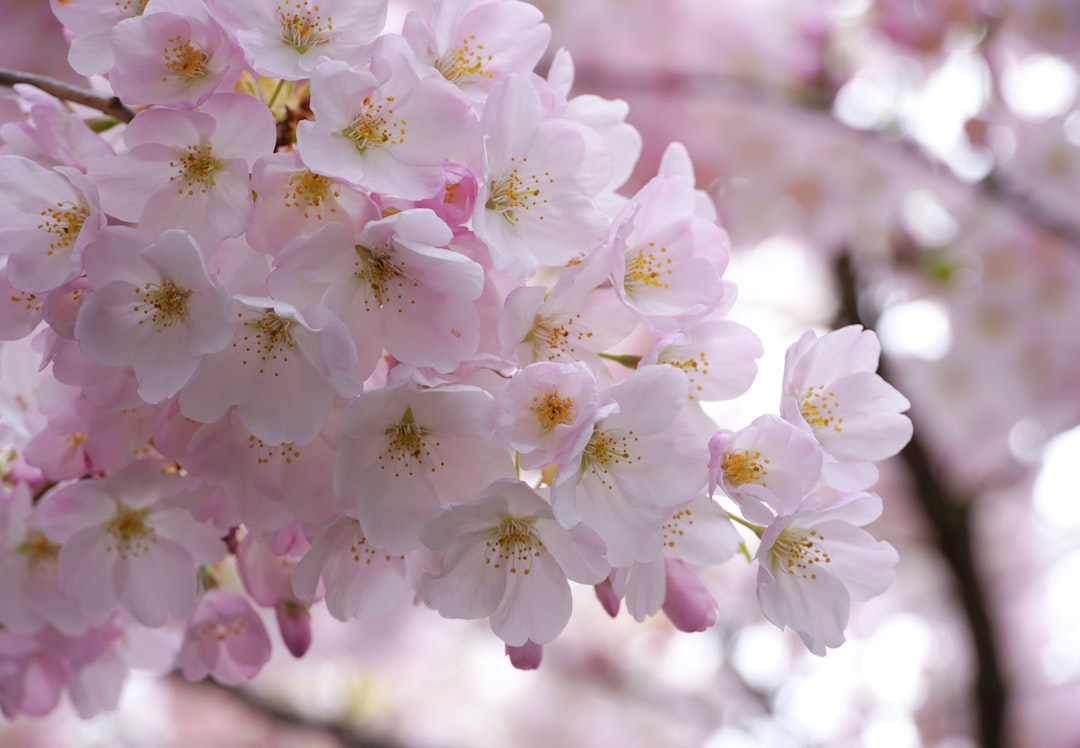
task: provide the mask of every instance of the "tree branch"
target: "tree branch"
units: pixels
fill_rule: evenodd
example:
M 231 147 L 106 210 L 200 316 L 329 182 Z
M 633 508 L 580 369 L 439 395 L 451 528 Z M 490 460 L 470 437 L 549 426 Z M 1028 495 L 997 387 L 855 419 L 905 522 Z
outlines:
M 1004 748 L 1006 741 L 1004 720 L 1008 699 L 1008 688 L 1003 673 L 997 647 L 998 636 L 985 591 L 976 563 L 972 546 L 970 497 L 959 495 L 950 487 L 931 459 L 916 427 L 912 439 L 899 455 L 910 476 L 915 502 L 931 529 L 932 537 L 952 576 L 971 637 L 976 666 L 973 698 L 982 748 Z M 840 300 L 837 326 L 860 322 L 872 330 L 877 311 L 860 306 L 858 281 L 849 255 L 842 252 L 834 267 Z M 878 372 L 887 380 L 891 380 L 889 361 L 884 358 Z
M 190 687 L 212 689 L 243 705 L 264 718 L 283 726 L 304 730 L 320 732 L 329 735 L 344 748 L 405 748 L 404 744 L 362 731 L 345 722 L 312 718 L 245 687 L 232 687 L 223 685 L 209 678 L 197 683 L 188 681 L 178 674 L 174 674 L 174 679 Z
M 0 85 L 11 87 L 17 84 L 28 84 L 56 97 L 97 110 L 121 122 L 130 122 L 136 113 L 124 105 L 118 97 L 103 95 L 43 76 L 0 68 Z

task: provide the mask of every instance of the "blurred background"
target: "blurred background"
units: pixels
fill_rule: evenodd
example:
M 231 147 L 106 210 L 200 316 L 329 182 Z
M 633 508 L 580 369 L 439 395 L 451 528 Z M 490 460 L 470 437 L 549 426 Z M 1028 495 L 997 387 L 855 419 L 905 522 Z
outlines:
M 316 612 L 314 648 L 300 661 L 290 659 L 279 641 L 273 663 L 243 690 L 138 675 L 130 680 L 118 712 L 83 723 L 63 708 L 47 719 L 0 723 L 0 746 L 355 746 L 421 748 L 509 746 L 730 747 L 865 746 L 869 748 L 1080 747 L 1080 434 L 1080 294 L 1080 114 L 1077 110 L 1080 2 L 1065 0 L 547 0 L 537 2 L 553 29 L 552 49 L 567 48 L 576 62 L 575 92 L 623 99 L 646 147 L 627 194 L 653 175 L 667 142 L 684 142 L 733 242 L 730 277 L 741 293 L 731 317 L 761 333 L 766 350 L 758 382 L 746 396 L 713 411 L 722 426 L 736 429 L 777 406 L 783 353 L 802 331 L 858 322 L 879 331 L 885 353 L 881 372 L 913 402 L 914 442 L 881 471 L 885 513 L 871 530 L 901 552 L 897 581 L 887 594 L 853 610 L 846 645 L 821 659 L 807 654 L 796 636 L 765 623 L 754 600 L 754 568 L 736 558 L 707 580 L 721 605 L 719 624 L 705 634 L 679 634 L 662 616 L 638 625 L 624 615 L 610 621 L 588 589 L 580 589 L 571 625 L 532 674 L 513 670 L 484 622 L 447 621 L 404 603 L 389 619 L 345 625 Z M 67 78 L 61 36 L 44 0 L 1 0 L 0 65 Z M 389 29 L 399 28 L 406 11 L 429 2 L 393 2 Z

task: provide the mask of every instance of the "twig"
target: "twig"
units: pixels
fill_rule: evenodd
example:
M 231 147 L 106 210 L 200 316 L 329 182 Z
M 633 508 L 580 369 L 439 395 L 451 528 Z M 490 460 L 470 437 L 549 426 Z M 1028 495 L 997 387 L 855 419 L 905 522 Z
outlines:
M 213 689 L 242 704 L 252 711 L 267 719 L 285 726 L 327 734 L 337 741 L 343 748 L 405 748 L 404 744 L 364 732 L 344 722 L 319 719 L 306 716 L 282 704 L 245 687 L 231 687 L 223 685 L 209 678 L 197 683 L 191 683 L 177 674 L 173 678 L 191 687 Z
M 983 584 L 976 565 L 972 543 L 970 507 L 975 504 L 968 497 L 959 495 L 947 483 L 931 459 L 916 427 L 913 437 L 899 455 L 911 478 L 914 498 L 933 534 L 933 538 L 952 576 L 971 636 L 976 665 L 973 700 L 977 714 L 981 748 L 1003 748 L 1006 743 L 1004 720 L 1008 698 L 1008 688 L 1003 673 L 997 646 L 998 637 Z M 834 268 L 840 300 L 837 327 L 857 322 L 873 328 L 875 311 L 860 306 L 858 281 L 849 256 L 842 252 Z M 878 371 L 886 380 L 890 379 L 889 361 L 884 358 Z
M 0 85 L 11 87 L 19 83 L 31 85 L 58 98 L 95 109 L 121 122 L 130 122 L 135 116 L 135 112 L 124 105 L 118 97 L 103 95 L 43 76 L 0 68 Z

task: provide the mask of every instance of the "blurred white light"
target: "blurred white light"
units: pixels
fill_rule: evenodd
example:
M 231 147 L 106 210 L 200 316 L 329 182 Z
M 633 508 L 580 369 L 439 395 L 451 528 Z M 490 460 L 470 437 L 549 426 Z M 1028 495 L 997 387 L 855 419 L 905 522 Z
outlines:
M 905 196 L 902 207 L 902 216 L 906 230 L 923 246 L 936 247 L 950 243 L 956 238 L 958 231 L 958 223 L 944 207 L 933 193 L 927 190 L 915 190 Z
M 1033 418 L 1024 418 L 1017 422 L 1009 432 L 1008 443 L 1010 452 L 1020 463 L 1031 464 L 1039 462 L 1042 456 L 1042 452 L 1047 439 L 1047 431 L 1040 422 Z
M 1054 563 L 1045 575 L 1045 584 L 1047 605 L 1045 611 L 1048 619 L 1054 623 L 1048 628 L 1049 636 L 1042 649 L 1040 661 L 1042 671 L 1051 683 L 1063 683 L 1080 675 L 1080 602 L 1076 594 L 1076 580 L 1080 578 L 1080 551 L 1074 551 Z
M 1009 107 L 1019 116 L 1034 119 L 1048 118 L 1062 114 L 1071 107 L 1076 97 L 1078 85 L 1077 75 L 1070 65 L 1057 57 L 1046 54 L 1033 54 L 1007 67 L 1002 77 L 1002 92 Z
M 770 624 L 761 623 L 742 629 L 735 643 L 732 661 L 735 667 L 743 678 L 750 686 L 762 690 L 774 690 L 788 677 L 791 663 L 785 635 Z
M 863 744 L 865 748 L 921 748 L 922 744 L 918 731 L 911 721 L 902 718 L 875 719 L 864 731 L 864 740 Z
M 1080 428 L 1075 428 L 1056 437 L 1048 442 L 1044 452 L 1044 464 L 1035 482 L 1033 499 L 1034 507 L 1040 518 L 1056 528 L 1080 527 L 1080 503 L 1077 499 L 1076 488 L 1080 483 Z
M 852 79 L 841 88 L 836 97 L 834 107 L 834 114 L 839 120 L 852 127 L 859 129 L 878 129 L 885 126 L 893 115 L 894 96 L 879 82 L 872 79 L 868 76 L 859 76 Z
M 947 354 L 952 344 L 952 329 L 945 306 L 940 302 L 929 298 L 892 305 L 884 311 L 877 327 L 878 335 L 884 350 L 891 356 L 912 356 L 928 360 L 939 360 Z
M 912 711 L 920 705 L 925 696 L 924 667 L 932 646 L 932 635 L 927 625 L 921 619 L 908 615 L 895 615 L 884 622 L 867 642 L 863 664 L 865 681 L 880 702 Z
M 861 648 L 858 641 L 850 640 L 842 646 L 829 651 L 825 658 L 809 660 L 806 676 L 789 680 L 779 691 L 776 701 L 777 714 L 791 723 L 796 733 L 810 740 L 827 744 L 835 744 L 834 739 L 850 716 L 855 689 L 860 685 L 857 663 Z
M 722 656 L 719 638 L 714 636 L 693 637 L 689 636 L 677 636 L 672 638 L 659 664 L 659 672 L 665 679 L 681 688 L 706 688 L 713 680 L 722 663 Z

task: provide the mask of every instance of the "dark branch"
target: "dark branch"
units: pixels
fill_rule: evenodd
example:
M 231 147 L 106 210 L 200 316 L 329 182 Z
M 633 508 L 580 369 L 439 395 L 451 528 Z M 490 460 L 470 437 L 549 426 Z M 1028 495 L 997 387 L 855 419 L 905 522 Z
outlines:
M 286 727 L 318 732 L 331 736 L 344 748 L 406 748 L 402 743 L 362 731 L 345 722 L 319 719 L 306 716 L 287 706 L 243 687 L 228 687 L 210 679 L 195 683 L 191 683 L 177 674 L 174 679 L 191 687 L 213 689 L 242 704 L 264 718 Z
M 1004 723 L 1008 694 L 997 647 L 997 632 L 976 563 L 972 543 L 970 508 L 974 503 L 951 488 L 931 459 L 916 427 L 912 439 L 899 455 L 910 476 L 914 501 L 931 529 L 932 537 L 952 576 L 972 640 L 976 665 L 973 699 L 977 715 L 981 747 L 986 748 L 1002 748 L 1007 744 Z M 875 311 L 861 308 L 858 281 L 849 256 L 842 253 L 835 266 L 840 304 L 837 326 L 859 322 L 872 329 Z M 888 381 L 891 376 L 888 360 L 883 360 L 878 372 Z
M 118 97 L 99 94 L 47 77 L 0 68 L 0 85 L 11 87 L 21 83 L 33 86 L 58 98 L 95 109 L 121 122 L 130 122 L 136 114 L 123 104 Z

